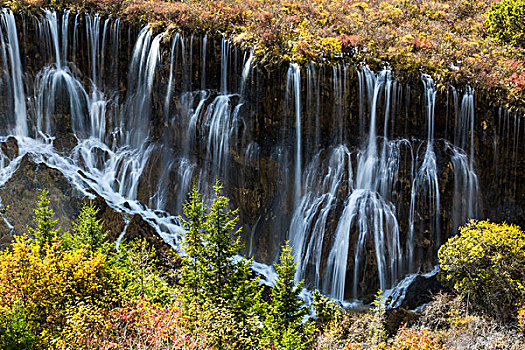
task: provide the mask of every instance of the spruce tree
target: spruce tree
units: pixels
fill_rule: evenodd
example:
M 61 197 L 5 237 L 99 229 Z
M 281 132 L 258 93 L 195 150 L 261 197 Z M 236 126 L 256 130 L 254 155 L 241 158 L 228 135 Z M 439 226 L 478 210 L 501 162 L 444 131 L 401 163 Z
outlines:
M 299 297 L 303 287 L 303 281 L 296 283 L 295 279 L 296 265 L 292 254 L 292 250 L 287 241 L 283 246 L 279 261 L 275 266 L 278 276 L 277 280 L 272 288 L 270 296 L 270 302 L 267 306 L 266 316 L 264 322 L 266 343 L 271 346 L 277 349 L 302 349 L 306 348 L 313 331 L 313 323 L 309 320 L 303 324 L 302 320 L 308 314 L 309 308 L 305 307 L 305 302 Z
M 49 244 L 60 235 L 61 227 L 55 228 L 58 219 L 53 220 L 54 212 L 49 206 L 50 200 L 47 198 L 48 192 L 47 190 L 42 190 L 39 196 L 36 209 L 34 209 L 34 214 L 33 221 L 35 225 L 35 229 L 28 226 L 29 233 L 34 236 L 37 245 L 41 248 Z
M 215 197 L 208 211 L 198 191 L 194 188 L 185 207 L 185 213 L 186 219 L 183 223 L 187 230 L 184 240 L 185 253 L 181 275 L 181 281 L 190 317 L 200 317 L 192 314 L 192 303 L 197 303 L 200 307 L 208 305 L 212 308 L 217 308 L 225 312 L 216 314 L 217 318 L 216 323 L 230 322 L 220 317 L 231 318 L 238 326 L 236 331 L 223 329 L 215 339 L 214 347 L 221 349 L 233 346 L 240 349 L 247 348 L 252 348 L 257 344 L 258 323 L 252 321 L 260 310 L 262 289 L 251 269 L 252 261 L 243 259 L 238 256 L 243 246 L 240 240 L 240 229 L 236 229 L 238 221 L 238 210 L 229 210 L 229 199 L 221 195 L 221 185 L 214 185 Z
M 214 186 L 215 198 L 203 224 L 204 230 L 204 240 L 202 276 L 204 280 L 203 289 L 203 293 L 210 300 L 219 303 L 228 302 L 234 299 L 235 290 L 242 277 L 246 278 L 249 276 L 240 276 L 240 272 L 236 271 L 235 256 L 239 254 L 242 247 L 240 240 L 240 229 L 235 230 L 239 219 L 238 214 L 238 210 L 228 210 L 229 199 L 221 194 L 221 187 L 218 183 Z
M 183 246 L 185 254 L 182 258 L 183 263 L 181 269 L 181 278 L 180 282 L 183 286 L 184 292 L 183 296 L 194 299 L 199 297 L 202 284 L 203 256 L 203 224 L 205 219 L 206 207 L 195 185 L 189 195 L 189 199 L 184 206 L 184 214 L 187 220 L 182 219 L 182 225 L 188 229 L 184 237 Z
M 103 225 L 102 220 L 97 219 L 98 209 L 92 205 L 85 203 L 82 208 L 76 221 L 72 223 L 74 234 L 65 233 L 62 238 L 64 246 L 69 249 L 77 249 L 84 248 L 94 252 L 100 249 L 109 250 L 109 246 L 103 245 L 107 234 L 101 230 Z

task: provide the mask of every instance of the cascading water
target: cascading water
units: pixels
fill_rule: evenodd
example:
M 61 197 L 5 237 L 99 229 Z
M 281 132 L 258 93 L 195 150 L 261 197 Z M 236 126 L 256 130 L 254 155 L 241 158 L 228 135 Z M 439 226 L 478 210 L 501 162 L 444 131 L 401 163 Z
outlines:
M 321 154 L 317 155 L 309 165 L 305 172 L 305 193 L 296 209 L 290 225 L 290 241 L 296 259 L 297 267 L 296 280 L 302 280 L 310 268 L 313 274 L 311 278 L 314 282 L 313 288 L 320 289 L 320 283 L 323 242 L 330 213 L 335 207 L 339 190 L 346 185 L 350 191 L 352 187 L 351 158 L 348 149 L 342 144 L 331 150 L 327 165 L 320 162 Z
M 410 205 L 409 232 L 407 241 L 408 261 L 408 271 L 412 273 L 418 271 L 414 256 L 415 245 L 416 235 L 420 236 L 424 235 L 424 231 L 428 229 L 427 227 L 420 227 L 419 235 L 416 231 L 416 215 L 418 203 L 422 202 L 422 205 L 426 207 L 432 222 L 430 229 L 439 247 L 441 238 L 440 225 L 440 196 L 436 155 L 434 151 L 434 112 L 436 96 L 436 90 L 432 78 L 424 74 L 422 78 L 424 86 L 424 93 L 427 121 L 428 136 L 427 137 L 426 148 L 419 168 L 415 175 L 412 185 L 412 189 Z
M 20 52 L 17 33 L 16 23 L 12 12 L 4 9 L 2 13 L 1 30 L 0 35 L 2 38 L 2 54 L 5 72 L 9 72 L 9 82 L 11 86 L 12 95 L 14 102 L 13 114 L 15 117 L 15 126 L 12 132 L 18 136 L 28 136 L 27 116 L 25 94 L 22 77 L 22 67 L 20 57 Z M 4 31 L 6 39 L 4 41 Z
M 366 68 L 359 69 L 340 63 L 328 69 L 310 63 L 303 66 L 292 64 L 281 73 L 269 72 L 256 64 L 255 52 L 242 52 L 228 39 L 180 33 L 153 33 L 148 26 L 136 32 L 119 21 L 92 14 L 72 15 L 49 10 L 22 23 L 10 11 L 0 12 L 0 50 L 1 58 L 0 101 L 6 108 L 2 115 L 0 143 L 5 143 L 9 135 L 15 136 L 20 154 L 12 160 L 0 151 L 0 185 L 10 179 L 25 154 L 61 172 L 82 196 L 102 195 L 113 208 L 128 214 L 140 214 L 172 248 L 179 250 L 182 230 L 177 219 L 193 183 L 209 198 L 213 195 L 210 187 L 219 179 L 236 207 L 240 208 L 248 254 L 260 260 L 253 267 L 265 275 L 269 284 L 276 276 L 271 267 L 262 263 L 275 261 L 277 249 L 288 237 L 297 261 L 297 279 L 305 279 L 307 287 L 318 289 L 341 301 L 373 294 L 377 288 L 389 289 L 399 305 L 412 276 L 406 274 L 433 270 L 436 252 L 447 233 L 481 212 L 481 180 L 476 168 L 479 140 L 474 112 L 474 91 L 467 86 L 460 104 L 456 89 L 451 89 L 455 102 L 446 122 L 454 126 L 453 143 L 440 138 L 435 113 L 437 99 L 433 79 L 423 74 L 424 127 L 410 107 L 418 89 L 395 82 L 389 69 L 375 73 Z M 492 180 L 513 201 L 505 202 L 509 206 L 519 202 L 520 139 L 520 117 L 503 110 L 496 119 L 492 143 L 494 170 L 515 180 L 503 182 L 501 175 Z M 32 36 L 41 44 L 38 55 L 31 55 L 26 41 Z M 282 84 L 274 87 L 271 74 L 281 74 Z M 23 40 L 19 43 L 19 26 L 25 26 Z
M 356 171 L 356 180 L 355 187 L 346 199 L 345 206 L 335 232 L 334 243 L 327 259 L 327 270 L 324 277 L 325 291 L 335 298 L 341 300 L 345 299 L 348 258 L 351 236 L 357 236 L 354 247 L 352 297 L 356 298 L 364 277 L 363 271 L 367 245 L 371 243 L 374 251 L 380 288 L 384 289 L 396 281 L 402 257 L 399 236 L 399 227 L 396 216 L 394 204 L 390 203 L 377 192 L 379 188 L 381 169 L 385 167 L 385 157 L 381 157 L 381 163 L 378 158 L 376 128 L 377 106 L 380 93 L 384 92 L 387 103 L 385 111 L 388 115 L 391 88 L 391 75 L 389 70 L 382 71 L 376 76 L 366 68 L 360 74 L 364 75 L 359 81 L 365 81 L 369 99 L 370 105 L 370 122 L 367 145 L 364 151 L 359 153 Z M 366 88 L 361 83 L 360 88 Z
M 468 85 L 463 97 L 459 114 L 458 122 L 455 128 L 455 144 L 452 148 L 453 154 L 451 158 L 454 170 L 454 187 L 452 228 L 455 232 L 458 227 L 469 219 L 477 218 L 478 214 L 479 190 L 479 184 L 477 175 L 474 169 L 474 92 Z M 469 156 L 464 152 L 469 149 Z
M 295 114 L 295 134 L 296 138 L 295 147 L 295 159 L 294 182 L 294 202 L 297 204 L 301 195 L 302 187 L 301 183 L 302 161 L 302 151 L 301 128 L 301 80 L 300 69 L 297 64 L 291 64 L 287 76 L 287 92 L 293 96 L 293 103 Z M 288 99 L 292 98 L 288 95 L 286 95 Z

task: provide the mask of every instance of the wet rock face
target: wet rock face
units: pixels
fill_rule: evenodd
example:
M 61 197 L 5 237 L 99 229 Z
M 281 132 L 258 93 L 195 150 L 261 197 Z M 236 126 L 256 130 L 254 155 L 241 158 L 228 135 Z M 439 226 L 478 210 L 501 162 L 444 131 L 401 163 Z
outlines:
M 19 154 L 19 149 L 18 144 L 16 138 L 9 136 L 6 141 L 0 143 L 0 148 L 3 154 L 7 159 L 12 160 L 16 158 Z
M 14 235 L 13 237 L 14 232 L 12 228 L 8 223 L 2 216 L 0 219 L 0 250 L 2 250 L 7 249 L 12 242 Z
M 438 275 L 434 275 L 430 277 L 417 276 L 410 286 L 408 288 L 406 292 L 405 298 L 401 304 L 401 307 L 409 310 L 413 310 L 420 306 L 421 306 L 432 301 L 434 296 L 435 295 L 441 292 L 448 292 L 449 290 L 440 283 L 438 279 Z
M 137 239 L 145 240 L 150 245 L 154 247 L 157 259 L 157 265 L 166 276 L 171 284 L 175 283 L 177 279 L 176 271 L 181 265 L 181 261 L 179 257 L 168 244 L 163 241 L 151 224 L 146 221 L 140 215 L 136 214 L 131 217 L 131 218 L 122 241 L 122 242 L 127 243 Z
M 28 153 L 20 161 L 20 163 L 13 175 L 0 190 L 0 196 L 3 207 L 10 206 L 4 216 L 9 223 L 13 226 L 16 233 L 27 233 L 27 225 L 34 228 L 33 220 L 34 210 L 39 195 L 43 189 L 49 191 L 50 207 L 55 211 L 55 216 L 58 220 L 57 225 L 61 227 L 63 232 L 72 230 L 71 222 L 78 214 L 80 208 L 81 196 L 79 192 L 72 186 L 61 172 L 42 163 L 36 163 Z

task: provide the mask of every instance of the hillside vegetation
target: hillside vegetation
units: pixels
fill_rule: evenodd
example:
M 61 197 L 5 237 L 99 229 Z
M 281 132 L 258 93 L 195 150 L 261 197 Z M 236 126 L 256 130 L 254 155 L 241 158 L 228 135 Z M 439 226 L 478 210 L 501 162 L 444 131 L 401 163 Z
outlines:
M 370 310 L 347 312 L 316 290 L 311 306 L 299 298 L 303 284 L 294 280 L 296 265 L 288 244 L 284 244 L 279 261 L 275 266 L 277 277 L 273 287 L 263 288 L 251 269 L 252 260 L 238 260 L 234 258 L 242 247 L 239 236 L 237 211 L 228 210 L 229 200 L 215 186 L 215 198 L 208 208 L 195 188 L 184 208 L 186 232 L 181 267 L 177 274 L 178 283 L 170 283 L 166 271 L 158 267 L 154 248 L 143 241 L 122 242 L 117 248 L 109 241 L 96 208 L 86 203 L 73 225 L 73 232 L 61 232 L 44 190 L 40 195 L 28 233 L 19 233 L 5 251 L 0 251 L 0 348 L 8 350 L 33 349 L 65 350 L 70 349 L 149 349 L 153 350 L 204 349 L 333 350 L 337 349 L 376 350 L 523 349 L 525 329 L 525 277 L 524 258 L 525 234 L 518 226 L 472 221 L 461 228 L 459 235 L 449 240 L 440 250 L 441 279 L 450 286 L 454 294 L 439 294 L 422 311 L 386 310 L 386 302 L 380 290 Z M 316 319 L 309 317 L 315 311 Z
M 449 84 L 470 84 L 493 98 L 506 101 L 508 106 L 522 108 L 525 104 L 525 70 L 523 17 L 525 6 L 525 0 L 443 0 L 439 1 L 411 0 L 376 1 L 336 0 L 201 0 L 172 1 L 154 0 L 3 0 L 3 4 L 17 10 L 31 9 L 37 10 L 43 7 L 68 8 L 79 10 L 88 8 L 113 16 L 119 16 L 132 21 L 148 22 L 160 30 L 164 28 L 224 34 L 239 44 L 255 49 L 259 63 L 285 61 L 306 62 L 310 60 L 330 65 L 343 60 L 348 62 L 368 64 L 376 69 L 390 64 L 400 79 L 419 77 L 420 71 L 432 75 L 442 90 Z

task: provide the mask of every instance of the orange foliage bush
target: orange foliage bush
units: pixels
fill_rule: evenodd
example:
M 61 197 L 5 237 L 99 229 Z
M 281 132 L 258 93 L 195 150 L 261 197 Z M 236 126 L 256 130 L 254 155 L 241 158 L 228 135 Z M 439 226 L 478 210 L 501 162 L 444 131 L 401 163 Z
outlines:
M 78 344 L 86 348 L 96 348 L 101 350 L 132 349 L 171 350 L 183 349 L 187 350 L 206 349 L 205 336 L 191 334 L 189 322 L 186 316 L 184 316 L 181 309 L 176 303 L 163 306 L 154 304 L 143 298 L 134 301 L 122 307 L 111 310 L 105 316 L 105 328 L 96 334 L 89 333 L 77 339 Z
M 412 329 L 404 327 L 401 327 L 395 339 L 394 338 L 394 343 L 391 349 L 394 350 L 445 350 L 442 346 L 431 332 L 427 329 Z

